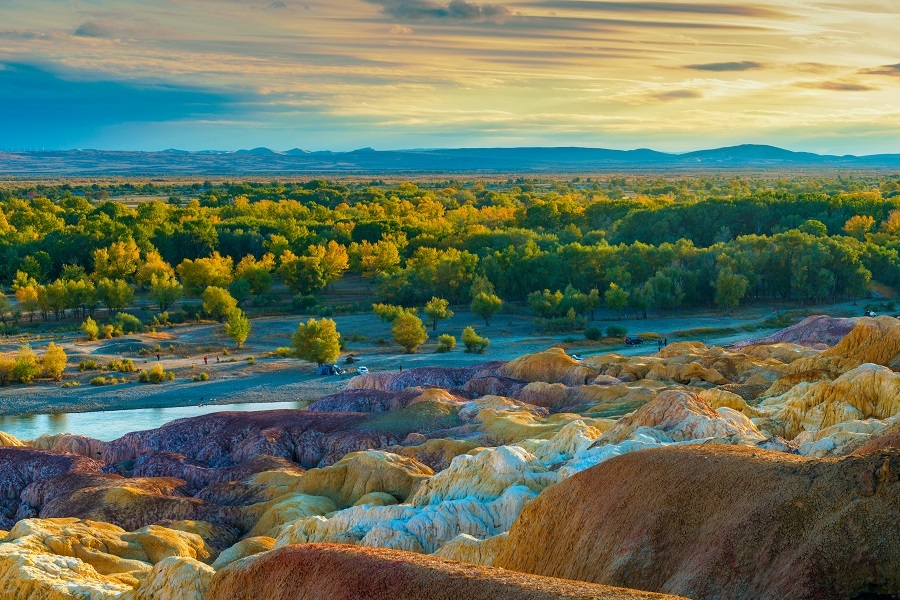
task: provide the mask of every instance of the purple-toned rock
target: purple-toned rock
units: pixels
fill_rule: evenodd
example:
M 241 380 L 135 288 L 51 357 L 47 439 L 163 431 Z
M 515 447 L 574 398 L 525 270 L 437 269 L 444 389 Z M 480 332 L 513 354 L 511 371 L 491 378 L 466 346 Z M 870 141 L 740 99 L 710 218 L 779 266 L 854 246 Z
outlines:
M 495 375 L 477 376 L 464 384 L 463 389 L 478 396 L 492 395 L 506 397 L 515 397 L 528 384 L 526 382 L 506 377 Z
M 311 404 L 306 410 L 316 412 L 364 412 L 368 413 L 387 412 L 399 410 L 408 406 L 410 402 L 421 394 L 421 388 L 416 387 L 398 391 L 390 391 L 365 388 L 347 390 L 326 396 Z
M 55 453 L 24 447 L 0 447 L 0 528 L 9 529 L 15 522 L 21 501 L 21 494 L 30 484 L 68 473 L 98 473 L 103 466 L 101 462 L 85 457 L 72 454 Z
M 398 391 L 413 387 L 438 387 L 450 390 L 455 389 L 464 389 L 465 384 L 471 379 L 491 375 L 496 375 L 499 368 L 506 363 L 502 361 L 492 361 L 459 368 L 441 367 L 423 367 L 409 369 L 392 375 L 383 373 L 368 374 L 355 377 L 348 382 L 348 389 L 374 389 L 386 391 Z
M 194 463 L 183 455 L 169 452 L 160 452 L 139 458 L 136 462 L 133 473 L 135 477 L 165 477 L 176 478 L 186 481 L 188 489 L 194 491 L 212 484 L 240 480 L 257 473 L 274 470 L 292 471 L 300 474 L 304 471 L 288 460 L 260 454 L 232 467 L 210 468 Z
M 834 346 L 842 339 L 853 330 L 856 325 L 856 320 L 851 318 L 836 318 L 824 315 L 813 315 L 796 324 L 781 330 L 767 337 L 747 340 L 734 344 L 733 348 L 738 349 L 751 345 L 784 342 L 792 343 L 808 347 L 818 348 Z

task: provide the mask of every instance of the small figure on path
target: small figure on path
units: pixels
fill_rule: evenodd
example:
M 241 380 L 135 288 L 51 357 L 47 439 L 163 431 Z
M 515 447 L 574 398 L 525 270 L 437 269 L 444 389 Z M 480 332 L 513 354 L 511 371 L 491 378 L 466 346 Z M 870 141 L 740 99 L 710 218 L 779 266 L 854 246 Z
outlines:
M 161 359 L 161 357 L 160 353 L 157 353 L 156 355 L 158 363 Z
M 218 355 L 216 358 L 216 362 L 218 363 L 220 362 L 220 358 Z
M 205 365 L 208 365 L 208 355 L 205 355 L 204 357 L 204 361 Z
M 399 371 L 402 372 L 403 370 L 402 364 L 400 364 L 399 367 Z

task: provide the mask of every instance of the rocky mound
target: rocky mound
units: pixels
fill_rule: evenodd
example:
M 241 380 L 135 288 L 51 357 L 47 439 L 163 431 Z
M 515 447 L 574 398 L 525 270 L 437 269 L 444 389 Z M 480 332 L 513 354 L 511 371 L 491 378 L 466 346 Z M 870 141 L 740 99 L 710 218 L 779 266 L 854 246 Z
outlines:
M 559 383 L 567 385 L 581 385 L 589 383 L 599 374 L 593 369 L 586 366 L 567 355 L 563 349 L 554 347 L 542 352 L 523 356 L 509 362 L 498 369 L 499 374 L 505 377 L 530 382 Z
M 492 361 L 460 368 L 438 367 L 423 367 L 408 369 L 395 374 L 383 373 L 375 373 L 357 376 L 351 379 L 347 385 L 347 390 L 364 389 L 370 389 L 386 391 L 399 391 L 413 387 L 438 387 L 450 390 L 455 389 L 462 389 L 468 381 L 477 377 L 486 377 L 498 374 L 498 370 L 505 364 L 501 361 Z
M 817 370 L 821 370 L 840 374 L 866 363 L 870 363 L 889 367 L 893 369 L 900 368 L 900 320 L 886 316 L 859 319 L 852 331 L 835 345 L 816 356 L 802 359 L 790 364 L 790 373 L 800 373 Z
M 900 412 L 900 375 L 885 367 L 872 364 L 864 364 L 847 372 L 832 382 L 827 380 L 815 383 L 802 383 L 793 387 L 783 395 L 768 399 L 759 405 L 759 410 L 769 418 L 757 420 L 758 425 L 771 436 L 776 435 L 789 439 L 795 438 L 802 432 L 815 432 L 844 423 L 872 419 L 885 420 Z
M 900 452 L 881 452 L 835 460 L 821 460 L 750 448 L 722 446 L 680 446 L 631 453 L 603 463 L 546 490 L 521 513 L 495 561 L 495 566 L 534 574 L 679 594 L 698 599 L 792 598 L 798 600 L 886 597 L 900 594 L 900 541 L 893 528 L 900 506 Z
M 482 600 L 545 600 L 571 598 L 613 600 L 666 598 L 656 594 L 535 576 L 470 565 L 398 551 L 337 545 L 314 544 L 281 548 L 250 561 L 235 563 L 216 574 L 212 579 L 207 600 L 233 600 L 266 598 L 273 600 L 292 600 L 297 598 L 389 600 L 453 599 Z
M 54 453 L 30 448 L 5 446 L 0 448 L 0 529 L 10 529 L 17 519 L 23 491 L 31 484 L 60 475 L 72 473 L 97 473 L 105 465 L 98 461 L 78 455 Z
M 77 452 L 91 452 L 93 457 L 111 464 L 134 460 L 158 452 L 180 454 L 194 465 L 209 468 L 232 467 L 260 455 L 287 459 L 305 468 L 312 468 L 325 461 L 333 462 L 349 452 L 382 447 L 398 443 L 401 438 L 396 434 L 366 426 L 369 415 L 357 413 L 327 413 L 293 410 L 273 410 L 253 412 L 223 412 L 173 421 L 157 429 L 131 433 L 109 443 L 72 436 L 55 440 L 53 449 Z
M 856 320 L 851 318 L 836 318 L 823 315 L 813 315 L 796 324 L 781 330 L 767 337 L 752 339 L 736 343 L 733 347 L 737 349 L 756 344 L 768 344 L 786 342 L 808 347 L 827 347 L 836 345 L 848 334 L 852 331 L 856 324 Z

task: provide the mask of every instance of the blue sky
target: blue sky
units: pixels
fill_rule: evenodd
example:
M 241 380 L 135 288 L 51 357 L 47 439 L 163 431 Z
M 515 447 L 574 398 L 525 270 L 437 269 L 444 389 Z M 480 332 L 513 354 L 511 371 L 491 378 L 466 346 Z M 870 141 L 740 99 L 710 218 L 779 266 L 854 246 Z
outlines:
M 523 0 L 479 3 L 455 0 L 0 0 L 0 148 L 231 149 L 258 147 L 347 150 L 367 146 L 384 149 L 418 147 L 568 145 L 681 151 L 737 143 L 770 143 L 798 150 L 863 154 L 900 151 L 900 43 L 900 4 L 894 0 L 669 1 Z

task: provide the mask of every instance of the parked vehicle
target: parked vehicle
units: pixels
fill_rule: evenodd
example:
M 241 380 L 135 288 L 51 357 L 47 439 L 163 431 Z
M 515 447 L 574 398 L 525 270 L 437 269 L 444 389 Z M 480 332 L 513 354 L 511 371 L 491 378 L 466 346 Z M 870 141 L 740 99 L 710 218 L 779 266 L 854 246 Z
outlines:
M 361 366 L 356 368 L 357 373 L 361 375 L 365 375 L 369 373 L 369 372 L 368 368 L 364 366 Z
M 340 375 L 344 372 L 335 364 L 323 364 L 318 367 L 316 374 L 322 376 L 327 376 Z
M 577 361 L 582 361 L 582 357 L 581 356 L 576 354 L 572 354 L 571 357 L 573 359 Z
M 635 346 L 643 344 L 644 340 L 642 338 L 635 336 L 627 336 L 624 341 L 627 345 L 631 346 Z

